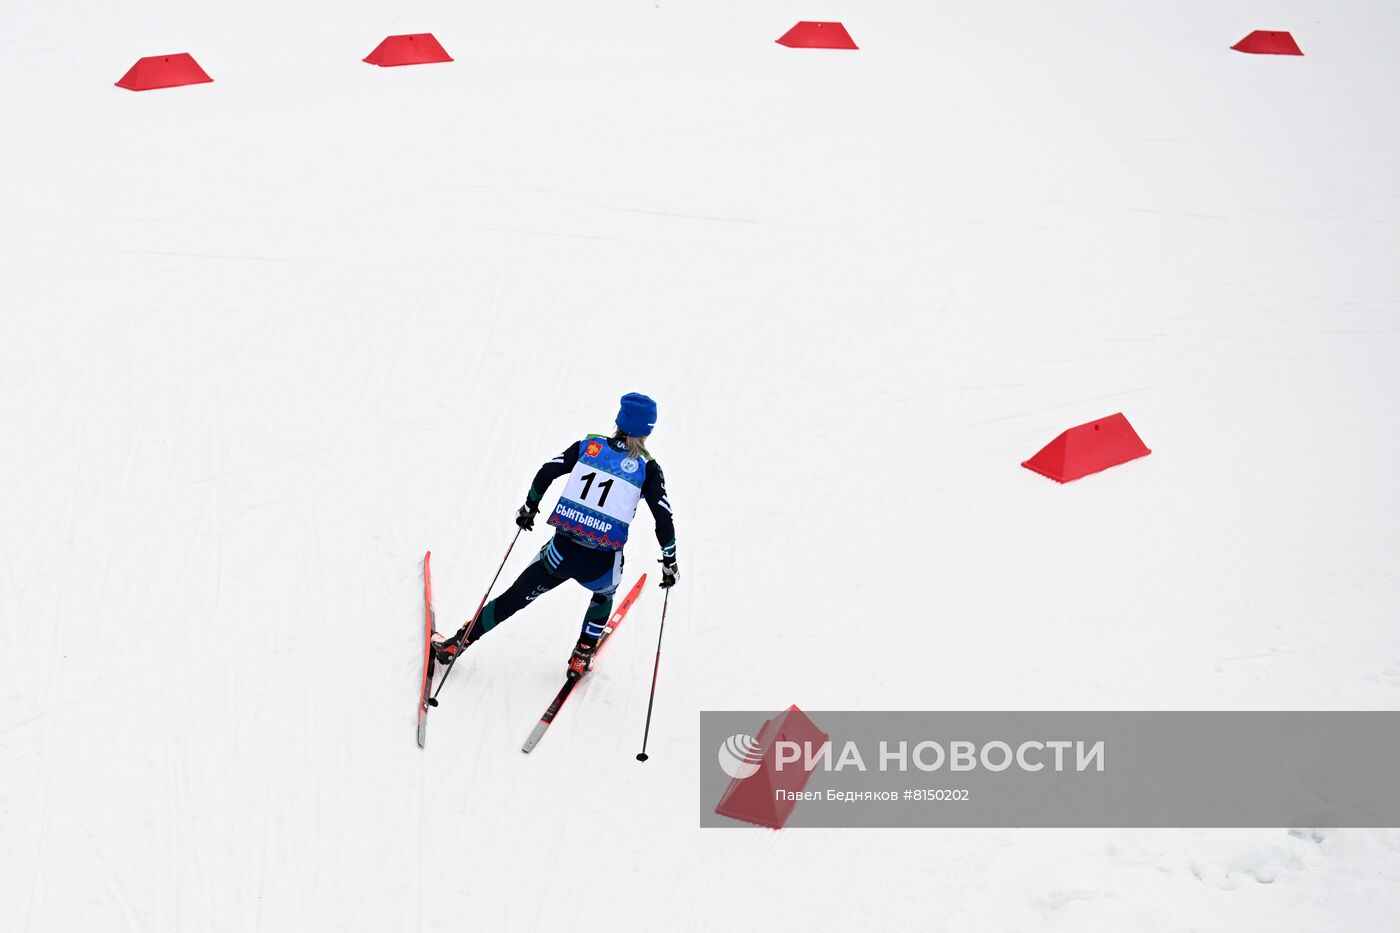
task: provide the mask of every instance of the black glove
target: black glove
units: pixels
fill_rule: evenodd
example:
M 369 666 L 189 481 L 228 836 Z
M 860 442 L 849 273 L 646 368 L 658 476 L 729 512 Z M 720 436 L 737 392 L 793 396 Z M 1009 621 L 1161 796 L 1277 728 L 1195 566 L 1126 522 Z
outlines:
M 658 562 L 662 564 L 662 580 L 659 586 L 664 589 L 668 589 L 676 584 L 679 574 L 677 561 L 674 556 L 663 556 L 663 558 Z
M 522 529 L 528 531 L 533 530 L 535 517 L 538 512 L 538 504 L 527 501 L 525 504 L 520 507 L 516 514 L 515 523 Z

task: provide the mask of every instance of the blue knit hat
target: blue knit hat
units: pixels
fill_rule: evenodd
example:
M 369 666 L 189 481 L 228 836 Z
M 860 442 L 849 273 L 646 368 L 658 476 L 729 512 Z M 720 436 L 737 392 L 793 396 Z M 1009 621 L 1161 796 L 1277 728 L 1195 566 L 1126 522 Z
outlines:
M 657 421 L 657 406 L 654 400 L 640 393 L 628 393 L 622 397 L 620 409 L 616 417 L 616 425 L 625 434 L 637 437 L 649 436 Z

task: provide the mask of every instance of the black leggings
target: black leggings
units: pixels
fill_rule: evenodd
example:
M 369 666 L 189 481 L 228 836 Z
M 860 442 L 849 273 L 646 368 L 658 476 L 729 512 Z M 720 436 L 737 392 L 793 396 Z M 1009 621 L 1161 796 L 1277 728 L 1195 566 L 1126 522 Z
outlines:
M 595 645 L 611 612 L 615 592 L 621 577 L 623 562 L 621 552 L 599 550 L 581 545 L 566 535 L 560 533 L 544 545 L 531 563 L 508 589 L 484 607 L 478 622 L 476 637 L 480 637 L 522 609 L 539 596 L 553 589 L 566 580 L 574 579 L 593 592 L 583 620 L 580 638 Z

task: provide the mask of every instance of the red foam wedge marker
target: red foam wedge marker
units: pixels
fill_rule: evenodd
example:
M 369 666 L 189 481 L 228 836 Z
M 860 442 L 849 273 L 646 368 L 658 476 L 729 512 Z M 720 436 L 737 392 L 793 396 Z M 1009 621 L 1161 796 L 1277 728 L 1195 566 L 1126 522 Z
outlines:
M 363 60 L 368 63 L 385 67 L 454 61 L 431 33 L 388 36 Z
M 202 83 L 209 83 L 213 80 L 198 64 L 188 52 L 168 55 L 144 57 L 138 60 L 118 82 L 116 86 L 135 91 L 174 87 Z
M 858 49 L 842 22 L 824 22 L 800 21 L 776 41 L 782 45 L 793 48 Z
M 1055 438 L 1022 466 L 1058 482 L 1065 483 L 1151 453 L 1123 414 L 1117 413 L 1107 417 L 1068 429 Z
M 804 789 L 815 766 L 805 750 L 799 765 L 784 768 L 776 764 L 776 742 L 790 741 L 814 752 L 829 740 L 830 736 L 817 727 L 795 704 L 765 723 L 745 757 L 747 775 L 734 776 L 713 812 L 730 818 L 774 829 L 782 829 L 795 807 L 798 793 Z
M 1254 31 L 1234 45 L 1232 49 L 1246 53 L 1302 56 L 1303 53 L 1290 33 L 1286 31 Z

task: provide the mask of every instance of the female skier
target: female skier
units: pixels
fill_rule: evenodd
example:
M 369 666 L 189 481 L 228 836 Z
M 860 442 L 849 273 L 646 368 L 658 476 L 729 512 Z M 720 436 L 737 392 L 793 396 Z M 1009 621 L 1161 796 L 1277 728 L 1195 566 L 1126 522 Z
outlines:
M 645 499 L 652 513 L 662 556 L 662 588 L 672 587 L 678 579 L 674 525 L 661 469 L 644 445 L 658 418 L 656 403 L 644 394 L 630 393 L 622 397 L 613 436 L 589 435 L 541 466 L 514 521 L 520 528 L 532 531 L 541 500 L 553 479 L 568 474 L 565 490 L 547 522 L 557 531 L 513 584 L 497 598 L 484 605 L 474 627 L 468 622 L 450 638 L 433 642 L 436 658 L 447 664 L 486 633 L 565 580 L 574 579 L 592 592 L 578 641 L 569 661 L 567 677 L 576 679 L 588 671 L 622 575 L 624 546 L 640 500 Z

